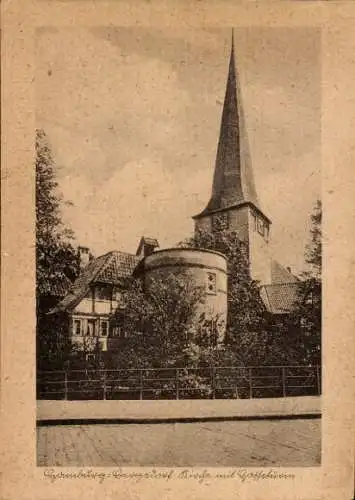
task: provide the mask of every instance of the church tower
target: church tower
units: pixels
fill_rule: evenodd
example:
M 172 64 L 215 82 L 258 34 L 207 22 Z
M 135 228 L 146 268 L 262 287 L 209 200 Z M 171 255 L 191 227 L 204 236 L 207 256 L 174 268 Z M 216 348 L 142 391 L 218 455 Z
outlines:
M 233 35 L 227 81 L 213 181 L 211 197 L 205 209 L 199 214 L 193 217 L 195 224 L 195 232 L 202 231 L 214 231 L 222 228 L 237 233 L 240 238 L 248 244 L 250 269 L 252 278 L 263 284 L 269 284 L 271 280 L 271 263 L 269 249 L 270 228 L 271 222 L 261 209 L 254 182 L 249 146 L 235 61 Z

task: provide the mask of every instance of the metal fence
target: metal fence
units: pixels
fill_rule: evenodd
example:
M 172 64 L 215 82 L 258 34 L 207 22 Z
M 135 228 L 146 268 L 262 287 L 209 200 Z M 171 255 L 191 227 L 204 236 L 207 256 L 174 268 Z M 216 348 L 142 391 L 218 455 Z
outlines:
M 90 370 L 42 371 L 37 373 L 37 399 L 90 400 L 138 399 L 142 400 L 163 399 L 233 399 L 279 397 L 310 395 L 321 395 L 321 371 L 320 366 L 255 366 L 244 367 L 226 366 L 228 367 L 176 368 L 154 368 L 103 370 Z

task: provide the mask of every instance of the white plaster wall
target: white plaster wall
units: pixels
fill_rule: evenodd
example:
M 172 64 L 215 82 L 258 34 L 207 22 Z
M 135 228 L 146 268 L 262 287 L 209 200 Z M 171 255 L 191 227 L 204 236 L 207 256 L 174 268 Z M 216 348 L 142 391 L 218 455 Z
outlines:
M 110 314 L 111 310 L 111 301 L 97 300 L 95 302 L 95 313 L 100 314 Z
M 204 298 L 204 303 L 199 306 L 197 310 L 197 319 L 203 311 L 209 316 L 214 316 L 218 314 L 220 321 L 225 326 L 220 329 L 220 340 L 223 340 L 227 314 L 227 286 L 226 259 L 221 255 L 217 253 L 185 249 L 168 250 L 157 252 L 146 259 L 145 264 L 145 273 L 147 287 L 151 277 L 161 277 L 172 272 L 182 272 L 186 279 L 190 282 L 194 282 L 196 286 L 202 286 L 206 291 Z M 211 294 L 207 293 L 208 272 L 216 274 L 216 294 Z
M 74 312 L 77 313 L 92 313 L 93 311 L 93 302 L 92 298 L 85 297 L 87 298 L 82 299 L 80 303 L 75 307 Z

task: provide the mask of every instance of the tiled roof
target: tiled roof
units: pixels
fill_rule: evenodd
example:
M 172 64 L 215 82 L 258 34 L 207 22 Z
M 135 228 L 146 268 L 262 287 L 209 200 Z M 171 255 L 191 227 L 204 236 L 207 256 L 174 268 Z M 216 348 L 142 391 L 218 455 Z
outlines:
M 82 271 L 69 292 L 52 312 L 69 310 L 75 307 L 85 296 L 88 292 L 92 283 L 116 284 L 120 284 L 123 278 L 131 276 L 140 259 L 134 255 L 117 251 L 113 251 L 92 260 Z
M 272 284 L 291 283 L 295 283 L 299 282 L 299 279 L 288 270 L 275 260 L 272 260 L 271 265 L 271 282 Z
M 116 251 L 110 253 L 108 258 L 105 263 L 100 269 L 95 277 L 95 281 L 110 284 L 119 284 L 122 278 L 131 276 L 134 270 L 140 259 L 136 256 L 131 254 Z
M 248 132 L 246 126 L 239 79 L 235 61 L 234 44 L 232 40 L 228 76 L 222 114 L 219 139 L 216 158 L 211 197 L 205 209 L 194 218 L 247 203 L 251 203 L 258 211 L 262 213 L 257 195 L 252 168 Z
M 63 275 L 52 280 L 48 280 L 40 285 L 39 290 L 40 295 L 45 296 L 64 297 L 73 284 L 71 280 L 67 276 Z
M 289 283 L 284 283 L 265 285 L 260 288 L 260 294 L 267 311 L 273 314 L 286 314 L 292 312 L 296 306 L 299 298 L 299 294 L 300 286 L 299 282 L 293 282 Z

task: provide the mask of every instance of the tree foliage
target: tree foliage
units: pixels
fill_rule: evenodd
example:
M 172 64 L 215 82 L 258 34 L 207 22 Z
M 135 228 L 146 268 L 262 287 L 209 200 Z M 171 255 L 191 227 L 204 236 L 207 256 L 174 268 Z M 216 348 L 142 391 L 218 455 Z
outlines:
M 309 268 L 309 274 L 317 280 L 321 280 L 322 262 L 322 205 L 320 200 L 317 200 L 316 204 L 311 215 L 311 219 L 310 240 L 306 247 L 305 256 L 306 262 Z
M 301 345 L 302 359 L 303 363 L 321 364 L 321 339 L 322 317 L 322 211 L 322 206 L 320 201 L 318 200 L 311 215 L 311 221 L 310 240 L 306 247 L 305 254 L 305 258 L 308 268 L 303 275 L 303 279 L 300 284 L 298 306 L 292 316 L 293 323 L 299 325 L 300 329 L 299 341 Z
M 40 295 L 42 290 L 50 289 L 52 285 L 67 278 L 72 281 L 76 276 L 78 267 L 77 254 L 71 243 L 74 233 L 63 225 L 61 214 L 61 208 L 64 202 L 58 190 L 58 184 L 56 178 L 56 169 L 55 164 L 47 137 L 43 130 L 37 130 L 36 135 L 36 245 L 37 295 Z
M 126 342 L 122 346 L 124 354 L 124 360 L 120 357 L 121 362 L 130 362 L 132 366 L 149 366 L 153 367 L 168 366 L 174 366 L 186 363 L 189 349 L 197 342 L 202 330 L 196 328 L 196 319 L 199 315 L 199 306 L 204 302 L 204 291 L 185 272 L 171 273 L 149 277 L 149 282 L 138 279 L 134 279 L 124 294 L 123 301 L 124 305 L 123 326 L 126 336 Z M 116 320 L 120 320 L 122 309 L 116 312 Z M 201 329 L 204 322 L 201 317 L 200 321 Z
M 198 231 L 193 238 L 185 241 L 180 245 L 207 249 L 220 252 L 227 257 L 227 263 L 228 281 L 227 285 L 228 295 L 228 310 L 226 340 L 225 346 L 219 354 L 226 362 L 242 364 L 255 363 L 265 359 L 265 352 L 266 340 L 264 307 L 260 295 L 258 283 L 251 279 L 248 252 L 248 245 L 240 240 L 236 232 L 230 231 L 222 227 L 213 232 Z
M 37 333 L 37 357 L 39 365 L 52 366 L 58 361 L 58 344 L 58 336 L 62 336 L 63 332 L 67 327 L 63 322 L 48 316 L 48 311 L 56 304 L 60 290 L 68 286 L 75 278 L 78 272 L 78 266 L 77 253 L 72 245 L 73 233 L 64 226 L 61 216 L 61 208 L 64 202 L 58 190 L 58 184 L 56 178 L 56 167 L 46 133 L 42 130 L 36 130 L 36 158 L 35 162 L 36 180 L 36 291 Z

